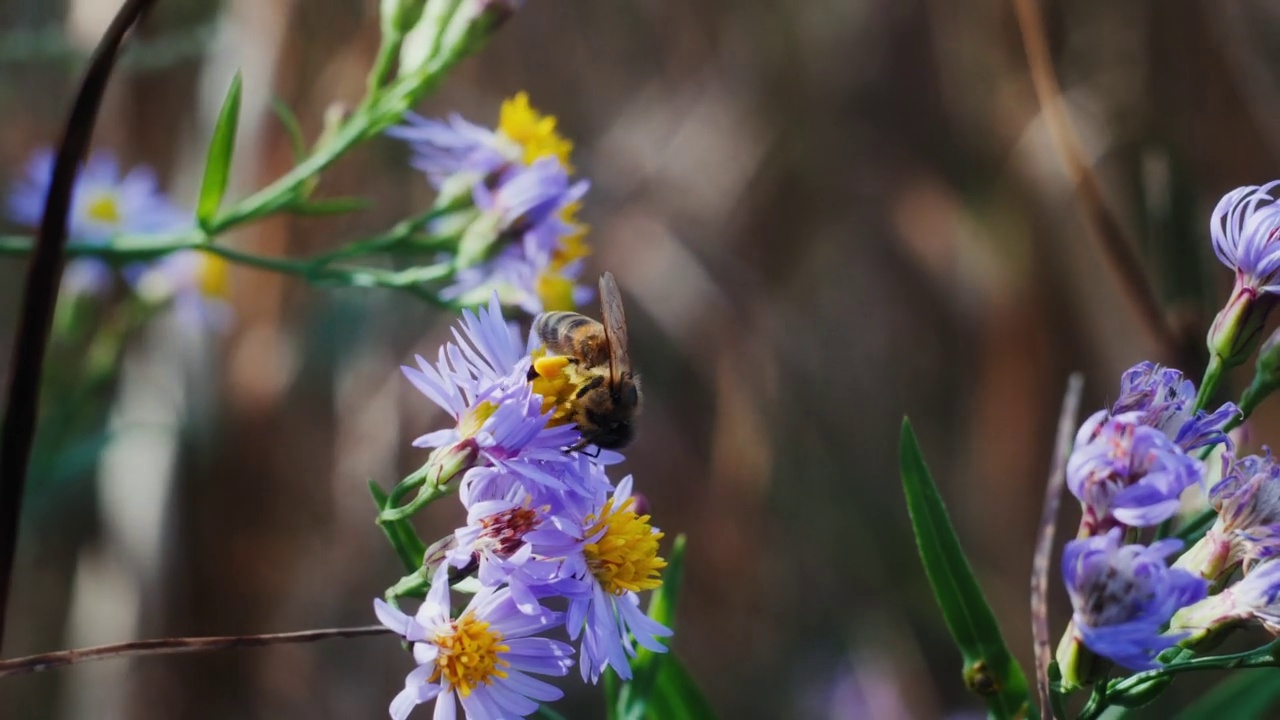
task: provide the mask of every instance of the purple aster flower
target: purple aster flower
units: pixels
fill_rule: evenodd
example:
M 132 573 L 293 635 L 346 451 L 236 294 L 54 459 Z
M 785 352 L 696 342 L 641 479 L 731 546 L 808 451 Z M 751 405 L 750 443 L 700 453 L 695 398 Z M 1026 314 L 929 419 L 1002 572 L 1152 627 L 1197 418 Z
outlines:
M 434 186 L 441 187 L 450 177 L 461 174 L 474 174 L 477 180 L 520 160 L 523 152 L 519 145 L 498 133 L 470 122 L 455 113 L 447 121 L 428 119 L 413 113 L 408 113 L 405 118 L 407 124 L 394 127 L 386 131 L 388 135 L 409 143 L 414 154 L 412 165 L 426 174 Z
M 232 311 L 229 302 L 229 263 L 221 257 L 199 250 L 184 250 L 169 254 L 151 263 L 143 263 L 125 269 L 125 276 L 140 296 L 156 304 L 172 303 L 172 309 L 181 325 L 198 329 L 209 328 L 220 330 L 228 328 L 232 319 Z
M 553 239 L 573 233 L 577 228 L 560 218 L 560 212 L 583 197 L 589 188 L 589 182 L 585 180 L 571 182 L 568 173 L 555 157 L 543 157 L 525 168 L 512 172 L 495 188 L 491 189 L 483 183 L 478 183 L 473 187 L 474 202 L 479 209 L 496 213 L 501 218 L 500 225 L 506 232 L 533 233 L 535 237 Z
M 1191 410 L 1195 406 L 1196 386 L 1179 371 L 1144 361 L 1126 371 L 1121 378 L 1121 393 L 1111 411 L 1114 416 L 1134 411 L 1141 414 L 1140 422 L 1162 431 L 1187 452 L 1203 447 L 1228 442 L 1224 427 L 1240 412 L 1234 403 L 1227 403 L 1212 414 L 1200 411 L 1192 415 Z
M 103 244 L 118 235 L 128 233 L 159 233 L 185 230 L 193 224 L 191 216 L 174 205 L 159 189 L 155 173 L 147 166 L 137 166 L 122 175 L 113 154 L 100 150 L 90 157 L 76 178 L 68 221 L 68 235 L 73 241 Z M 52 174 L 54 155 L 49 149 L 36 152 L 27 165 L 26 176 L 16 183 L 8 197 L 9 215 L 15 222 L 32 228 L 39 227 Z M 69 292 L 96 294 L 106 290 L 112 277 L 110 266 L 98 258 L 77 258 L 68 263 L 64 276 L 64 288 Z
M 373 601 L 378 620 L 412 644 L 414 658 L 418 665 L 406 678 L 405 687 L 392 701 L 389 714 L 396 720 L 404 720 L 418 704 L 436 701 L 436 719 L 456 717 L 455 701 L 460 703 L 467 717 L 488 720 L 527 716 L 536 711 L 540 703 L 558 700 L 564 693 L 529 674 L 564 676 L 572 664 L 572 648 L 564 643 L 532 635 L 555 627 L 561 620 L 559 614 L 541 607 L 533 613 L 520 611 L 508 588 L 480 590 L 456 619 L 451 618 L 446 564 L 442 563 L 436 570 L 431 589 L 417 613 L 411 617 L 380 600 Z
M 576 536 L 579 528 L 572 519 L 556 512 L 555 497 L 548 497 L 547 502 L 537 502 L 524 488 L 520 478 L 513 478 L 505 498 L 474 502 L 468 506 L 467 525 L 455 531 L 455 546 L 448 556 L 450 563 L 457 568 L 475 567 L 481 585 L 487 587 L 508 586 L 518 606 L 525 612 L 537 612 L 539 594 L 578 595 L 585 590 L 578 581 L 562 576 L 563 558 L 582 551 L 582 541 Z
M 1250 355 L 1261 340 L 1266 318 L 1276 301 L 1276 293 L 1280 291 L 1280 243 L 1275 242 L 1280 228 L 1280 208 L 1271 192 L 1280 182 L 1273 182 L 1263 186 L 1240 187 L 1224 196 L 1213 211 L 1210 227 L 1215 253 L 1224 264 L 1235 272 L 1235 284 L 1230 298 L 1216 317 L 1208 336 L 1208 346 L 1218 361 L 1227 366 L 1238 364 Z
M 1179 497 L 1186 488 L 1198 482 L 1202 474 L 1202 463 L 1188 455 L 1162 432 L 1142 423 L 1142 413 L 1131 412 L 1109 417 L 1106 411 L 1100 411 L 1086 421 L 1079 432 L 1067 466 L 1067 485 L 1084 507 L 1081 529 L 1083 535 L 1098 534 L 1118 525 L 1145 527 L 1155 525 L 1173 516 L 1179 508 Z
M 1205 597 L 1208 583 L 1193 574 L 1166 566 L 1165 558 L 1182 547 L 1182 541 L 1174 539 L 1161 540 L 1149 546 L 1121 544 L 1122 529 L 1114 528 L 1105 534 L 1069 542 L 1064 550 L 1062 564 L 1064 581 L 1073 605 L 1072 630 L 1074 637 L 1094 652 L 1132 670 L 1157 668 L 1156 655 L 1187 637 L 1180 633 L 1166 634 L 1161 630 L 1176 611 Z
M 1274 635 L 1280 635 L 1280 562 L 1268 561 L 1256 566 L 1237 582 L 1218 593 L 1181 610 L 1174 615 L 1170 623 L 1170 631 L 1182 633 L 1188 637 L 1190 643 L 1198 642 L 1224 627 L 1255 620 Z
M 631 678 L 629 659 L 636 653 L 632 640 L 653 652 L 666 652 L 666 647 L 657 639 L 672 635 L 671 630 L 650 618 L 640 610 L 638 592 L 661 586 L 660 572 L 667 564 L 658 554 L 658 542 L 664 535 L 650 526 L 648 516 L 634 513 L 630 475 L 620 481 L 615 492 L 581 521 L 582 553 L 566 557 L 565 574 L 586 582 L 587 592 L 570 600 L 566 624 L 571 640 L 582 636 L 580 665 L 583 678 L 595 683 L 604 669 L 612 667 L 623 680 Z
M 1195 572 L 1210 580 L 1225 579 L 1243 564 L 1246 572 L 1255 564 L 1280 554 L 1280 468 L 1268 449 L 1264 449 L 1264 456 L 1235 457 L 1233 453 L 1224 453 L 1222 479 L 1209 491 L 1209 502 L 1218 515 L 1214 524 L 1196 544 L 1178 560 L 1176 566 Z

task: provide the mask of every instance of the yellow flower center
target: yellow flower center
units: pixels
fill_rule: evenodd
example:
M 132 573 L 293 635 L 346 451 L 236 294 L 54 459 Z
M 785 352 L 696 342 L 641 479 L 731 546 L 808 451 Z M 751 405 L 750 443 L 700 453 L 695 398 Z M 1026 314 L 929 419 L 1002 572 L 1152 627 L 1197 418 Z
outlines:
M 549 355 L 544 346 L 532 352 L 533 361 L 532 370 L 529 378 L 534 392 L 542 396 L 543 400 L 542 413 L 553 413 L 547 425 L 554 426 L 572 423 L 575 410 L 574 398 L 578 390 L 589 378 L 583 377 L 569 357 L 557 355 Z
M 573 280 L 548 270 L 540 273 L 536 281 L 536 291 L 541 301 L 543 312 L 562 311 L 573 311 L 575 307 L 573 296 L 574 284 Z
M 479 432 L 485 423 L 494 413 L 498 409 L 498 405 L 489 401 L 483 401 L 465 412 L 459 420 L 457 429 L 463 438 L 472 438 Z
M 503 669 L 511 665 L 498 654 L 509 651 L 509 646 L 502 644 L 502 634 L 490 628 L 490 624 L 477 619 L 470 611 L 438 631 L 433 642 L 439 649 L 435 667 L 428 682 L 439 683 L 443 677 L 463 697 L 468 697 L 477 686 L 492 684 L 494 678 L 506 678 L 508 673 Z
M 103 223 L 120 223 L 122 216 L 118 201 L 115 195 L 108 193 L 103 193 L 92 199 L 85 208 L 85 212 L 89 219 Z
M 588 566 L 605 591 L 617 595 L 630 591 L 637 592 L 659 588 L 662 584 L 660 569 L 667 567 L 667 562 L 658 556 L 658 542 L 664 534 L 653 529 L 649 523 L 650 515 L 639 516 L 631 509 L 635 498 L 629 498 L 614 510 L 612 497 L 605 503 L 598 520 L 591 516 L 587 534 L 590 538 L 603 530 L 604 534 L 595 542 L 585 545 L 584 550 Z
M 574 143 L 560 136 L 556 129 L 557 119 L 553 116 L 543 115 L 530 106 L 527 93 L 519 92 L 513 97 L 504 101 L 501 107 L 498 131 L 521 147 L 523 151 L 523 161 L 528 164 L 547 156 L 555 156 L 569 173 L 574 171 L 568 160 Z
M 199 290 L 204 296 L 223 298 L 229 297 L 229 272 L 230 264 L 222 257 L 202 252 L 201 263 L 198 273 Z

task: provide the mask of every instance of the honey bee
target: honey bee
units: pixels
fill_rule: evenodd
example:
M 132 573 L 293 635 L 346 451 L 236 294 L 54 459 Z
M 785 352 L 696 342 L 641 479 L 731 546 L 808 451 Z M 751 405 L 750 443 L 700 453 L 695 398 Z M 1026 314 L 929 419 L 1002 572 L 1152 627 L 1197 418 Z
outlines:
M 630 443 L 634 436 L 633 420 L 639 410 L 641 399 L 638 377 L 632 372 L 628 352 L 628 335 L 620 292 L 611 273 L 605 272 L 599 283 L 602 323 L 575 312 L 552 312 L 540 314 L 533 323 L 534 332 L 550 353 L 568 358 L 570 370 L 575 379 L 571 418 L 581 433 L 581 440 L 569 450 L 579 450 L 589 444 L 606 449 L 620 448 Z

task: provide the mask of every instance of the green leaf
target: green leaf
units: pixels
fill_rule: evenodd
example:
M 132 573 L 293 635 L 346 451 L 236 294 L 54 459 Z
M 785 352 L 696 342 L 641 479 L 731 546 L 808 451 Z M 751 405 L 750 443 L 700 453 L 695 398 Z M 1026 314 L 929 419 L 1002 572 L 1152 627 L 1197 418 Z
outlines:
M 668 654 L 660 665 L 646 716 L 647 720 L 713 720 L 717 715 L 678 656 Z
M 295 162 L 301 162 L 307 155 L 306 141 L 299 121 L 294 113 L 284 101 L 277 97 L 273 97 L 271 103 L 272 109 L 281 123 L 289 137 L 291 146 L 294 156 Z
M 201 225 L 208 225 L 216 215 L 228 185 L 241 99 L 242 76 L 237 72 L 233 79 L 222 107 L 210 141 L 204 175 L 197 204 L 196 216 Z
M 645 716 L 647 703 L 659 670 L 658 666 L 668 653 L 657 653 L 640 647 L 631 664 L 634 679 L 622 685 L 617 702 L 619 715 L 626 720 L 638 720 Z M 650 600 L 648 617 L 674 630 L 675 609 L 682 578 L 686 538 L 682 533 L 674 540 L 667 566 L 663 573 L 663 585 L 655 590 Z
M 407 571 L 411 573 L 421 569 L 426 548 L 411 525 L 407 520 L 379 522 L 384 532 Z M 388 506 L 388 496 L 375 481 L 370 481 L 368 485 L 375 504 L 380 515 Z
M 964 680 L 968 688 L 985 699 L 991 718 L 1017 718 L 1037 714 L 1029 701 L 1029 689 L 1024 675 L 1005 645 L 998 625 L 961 547 L 942 500 L 924 462 L 917 440 L 908 420 L 904 419 L 900 445 L 900 470 L 912 526 L 925 570 L 948 627 L 964 658 Z
M 1248 720 L 1275 717 L 1270 711 L 1280 699 L 1280 675 L 1274 667 L 1238 673 L 1229 676 L 1178 714 L 1176 720 L 1213 720 L 1228 716 L 1234 720 Z
M 330 215 L 351 213 L 365 210 L 372 206 L 372 202 L 365 198 L 351 197 L 340 197 L 319 200 L 299 202 L 288 207 L 289 212 L 300 215 Z

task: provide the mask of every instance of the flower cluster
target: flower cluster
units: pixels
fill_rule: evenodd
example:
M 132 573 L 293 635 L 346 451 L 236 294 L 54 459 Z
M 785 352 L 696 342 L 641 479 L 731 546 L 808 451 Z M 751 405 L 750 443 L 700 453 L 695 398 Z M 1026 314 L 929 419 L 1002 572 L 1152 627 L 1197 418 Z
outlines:
M 156 175 L 148 166 L 140 165 L 123 172 L 111 153 L 103 151 L 91 155 L 77 176 L 68 218 L 68 234 L 71 241 L 94 245 L 106 245 L 121 235 L 176 233 L 192 228 L 193 216 L 175 205 L 159 188 Z M 181 321 L 198 326 L 225 324 L 229 316 L 228 297 L 228 268 L 225 260 L 204 252 L 184 249 L 151 262 L 135 262 L 121 269 L 120 277 L 143 299 L 157 306 L 172 303 Z M 36 153 L 8 196 L 9 215 L 16 223 L 33 228 L 39 226 L 52 177 L 53 154 L 46 150 Z M 109 291 L 117 276 L 112 267 L 102 259 L 85 257 L 70 261 L 64 273 L 63 290 L 73 294 L 99 296 Z
M 441 212 L 430 228 L 432 236 L 456 245 L 457 270 L 453 282 L 442 290 L 441 298 L 467 305 L 480 304 L 495 291 L 505 305 L 518 307 L 530 314 L 556 310 L 570 310 L 591 300 L 591 290 L 579 283 L 583 258 L 591 253 L 585 239 L 588 228 L 575 219 L 589 184 L 586 180 L 574 181 L 570 155 L 573 144 L 558 133 L 556 118 L 542 115 L 530 106 L 527 95 L 522 92 L 503 102 L 496 130 L 478 126 L 456 115 L 443 122 L 409 114 L 406 124 L 391 129 L 387 133 L 410 144 L 414 154 L 413 165 L 424 172 L 439 192 L 436 206 Z
M 535 355 L 545 360 L 545 351 L 533 341 L 521 342 L 503 319 L 497 295 L 477 313 L 466 312 L 453 341 L 441 348 L 435 363 L 418 356 L 416 368 L 403 368 L 411 383 L 452 417 L 453 426 L 418 437 L 415 446 L 434 449 L 427 466 L 449 465 L 446 470 L 426 473 L 440 485 L 455 487 L 468 516 L 433 569 L 430 595 L 412 618 L 378 601 L 380 620 L 413 644 L 418 668 L 406 679 L 406 688 L 391 706 L 392 717 L 404 718 L 415 704 L 432 700 L 452 706 L 436 713 L 451 713 L 455 693 L 469 717 L 526 716 L 541 701 L 557 698 L 560 693 L 522 673 L 563 674 L 572 661 L 568 646 L 532 634 L 563 625 L 570 640 L 577 642 L 581 677 L 594 683 L 608 667 L 626 680 L 637 645 L 661 653 L 670 631 L 641 612 L 639 593 L 659 587 L 665 562 L 658 554 L 661 534 L 637 506 L 630 476 L 612 484 L 605 469 L 622 456 L 592 447 L 593 452 L 569 451 L 581 439 L 576 427 L 556 417 L 556 399 L 543 377 L 532 371 Z M 456 619 L 448 613 L 449 579 L 473 575 L 482 590 Z M 543 603 L 558 597 L 566 611 L 553 613 Z

